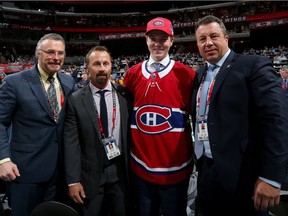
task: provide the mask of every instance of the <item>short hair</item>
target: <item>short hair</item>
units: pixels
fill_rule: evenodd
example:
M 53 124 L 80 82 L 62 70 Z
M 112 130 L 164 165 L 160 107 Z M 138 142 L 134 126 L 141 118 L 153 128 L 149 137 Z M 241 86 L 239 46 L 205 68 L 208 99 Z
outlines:
M 65 42 L 64 38 L 60 35 L 55 33 L 50 33 L 48 34 L 47 34 L 41 37 L 36 46 L 35 52 L 35 56 L 37 60 L 38 58 L 37 54 L 38 52 L 38 51 L 40 48 L 42 44 L 45 40 L 52 40 L 61 41 L 63 44 L 65 49 Z
M 110 58 L 110 61 L 112 61 L 111 55 L 108 49 L 104 46 L 95 46 L 91 48 L 86 55 L 85 59 L 86 63 L 86 65 L 89 64 L 89 58 L 92 53 L 96 51 L 104 51 L 108 53 Z
M 195 29 L 195 33 L 199 27 L 199 26 L 204 25 L 205 25 L 215 22 L 219 24 L 220 28 L 221 28 L 223 33 L 225 36 L 228 35 L 226 28 L 224 24 L 221 19 L 218 18 L 212 15 L 208 15 L 200 19 L 196 22 Z
M 45 40 L 52 40 L 61 41 L 64 45 L 65 48 L 65 42 L 64 38 L 60 35 L 55 33 L 50 33 L 48 34 L 47 34 L 40 38 L 40 39 L 37 44 L 36 49 L 37 50 L 41 49 L 40 48 L 40 47 Z

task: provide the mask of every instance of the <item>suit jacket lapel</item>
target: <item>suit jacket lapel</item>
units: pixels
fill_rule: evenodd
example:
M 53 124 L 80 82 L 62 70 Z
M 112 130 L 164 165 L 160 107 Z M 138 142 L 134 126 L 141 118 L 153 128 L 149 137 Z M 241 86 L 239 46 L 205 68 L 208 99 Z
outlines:
M 206 67 L 205 65 L 201 67 L 196 71 L 196 75 L 193 87 L 192 96 L 192 107 L 196 107 L 196 103 L 198 90 L 201 83 L 201 81 L 204 75 L 204 73 L 207 69 L 207 65 Z
M 119 106 L 121 122 L 120 132 L 123 134 L 125 134 L 127 133 L 126 128 L 124 124 L 127 124 L 126 120 L 127 106 L 125 104 L 126 102 L 124 98 L 123 99 L 123 94 L 125 94 L 125 92 L 120 90 L 114 83 L 110 83 L 112 84 L 112 88 L 114 88 L 117 94 L 118 99 L 119 103 Z M 120 136 L 123 138 L 123 135 Z
M 32 69 L 30 75 L 29 73 L 28 83 L 34 93 L 40 104 L 43 108 L 49 115 L 54 122 L 54 119 L 53 114 L 49 105 L 47 96 L 44 91 L 43 86 L 41 83 L 38 71 L 35 65 Z
M 216 80 L 214 86 L 214 87 L 211 98 L 213 99 L 218 91 L 222 84 L 225 79 L 225 78 L 228 74 L 228 73 L 234 64 L 234 61 L 237 55 L 232 51 L 231 52 L 221 67 L 217 75 Z
M 62 89 L 64 97 L 64 99 L 60 113 L 59 114 L 58 121 L 59 123 L 64 116 L 64 112 L 66 105 L 67 98 L 68 92 L 70 92 L 71 91 L 69 87 L 68 88 L 69 83 L 67 83 L 67 79 L 64 78 L 64 74 L 63 74 L 60 72 L 58 72 L 58 79 Z
M 198 88 L 204 75 L 204 73 L 207 69 L 207 66 L 204 66 L 197 71 L 198 72 L 197 81 L 198 86 L 196 87 Z
M 97 131 L 97 135 L 98 135 L 100 141 L 102 139 L 101 136 L 99 124 L 95 106 L 93 102 L 94 101 L 93 96 L 90 89 L 89 85 L 86 85 L 83 89 L 82 91 L 83 97 L 81 97 L 83 105 L 87 111 L 90 116 L 90 118 L 93 124 L 95 131 Z

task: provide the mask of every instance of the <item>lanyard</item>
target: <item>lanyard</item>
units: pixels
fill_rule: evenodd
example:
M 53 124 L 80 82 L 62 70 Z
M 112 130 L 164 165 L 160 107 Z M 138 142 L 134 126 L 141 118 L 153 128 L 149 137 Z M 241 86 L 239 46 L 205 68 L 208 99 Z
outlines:
M 113 135 L 115 127 L 116 127 L 116 99 L 115 90 L 112 90 L 112 98 L 113 104 L 112 121 L 112 129 L 111 134 Z M 95 105 L 98 121 L 99 127 L 101 134 L 101 135 L 104 139 L 105 135 L 104 132 L 103 127 L 100 116 L 98 111 L 94 100 L 93 99 L 94 103 L 94 107 Z
M 217 71 L 216 71 L 214 75 L 210 84 L 209 84 L 207 97 L 206 102 L 206 106 L 205 112 L 203 116 L 200 116 L 203 118 L 204 116 L 206 120 L 208 115 L 210 103 L 211 97 L 215 82 L 217 74 L 218 76 L 218 71 Z M 196 112 L 197 116 L 200 117 L 199 115 L 200 103 L 200 99 L 201 93 L 203 89 L 203 85 L 205 78 L 207 74 L 207 70 L 202 78 L 200 86 L 198 91 L 197 94 Z

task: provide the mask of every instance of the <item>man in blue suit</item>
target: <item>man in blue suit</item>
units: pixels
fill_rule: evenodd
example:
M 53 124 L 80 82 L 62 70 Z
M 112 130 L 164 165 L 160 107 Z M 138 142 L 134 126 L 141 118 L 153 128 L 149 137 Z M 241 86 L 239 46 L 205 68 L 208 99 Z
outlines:
M 34 207 L 44 201 L 56 199 L 58 188 L 59 173 L 64 173 L 61 169 L 61 150 L 63 121 L 65 113 L 66 98 L 75 89 L 75 82 L 72 77 L 59 72 L 63 64 L 65 55 L 65 41 L 60 35 L 53 33 L 44 36 L 38 41 L 35 53 L 38 63 L 31 69 L 20 72 L 6 77 L 0 89 L 0 178 L 10 183 L 11 205 L 13 216 L 28 216 Z M 54 81 L 54 98 L 47 94 L 51 84 L 48 77 L 53 77 Z M 9 142 L 8 127 L 12 124 L 11 140 Z M 53 99 L 55 99 L 55 107 L 52 106 Z
M 212 216 L 216 215 L 229 216 L 240 216 L 268 215 L 268 208 L 279 204 L 281 183 L 287 182 L 288 160 L 288 119 L 287 104 L 281 88 L 279 77 L 273 67 L 271 60 L 263 56 L 251 55 L 238 55 L 229 48 L 227 31 L 222 21 L 216 17 L 209 15 L 199 20 L 195 26 L 197 43 L 200 54 L 208 64 L 197 71 L 197 78 L 194 84 L 192 108 L 195 128 L 195 152 L 198 160 L 197 165 L 198 172 L 197 193 L 197 206 L 201 211 L 203 216 Z M 209 73 L 212 73 L 209 81 Z

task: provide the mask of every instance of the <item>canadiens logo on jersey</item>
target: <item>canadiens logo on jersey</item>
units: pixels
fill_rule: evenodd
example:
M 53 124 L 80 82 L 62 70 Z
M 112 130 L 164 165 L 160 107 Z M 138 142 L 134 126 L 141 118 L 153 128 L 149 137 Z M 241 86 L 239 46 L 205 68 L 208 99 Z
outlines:
M 142 106 L 138 108 L 134 108 L 134 118 L 132 118 L 132 128 L 138 127 L 137 128 L 144 133 L 151 134 L 158 134 L 163 133 L 168 131 L 173 132 L 179 132 L 184 130 L 185 124 L 185 113 L 179 109 L 172 109 L 168 107 L 152 104 L 148 104 Z

